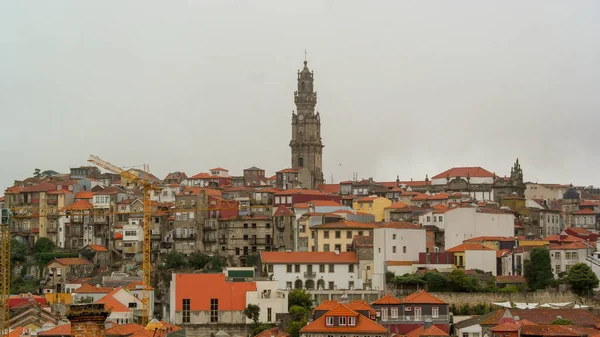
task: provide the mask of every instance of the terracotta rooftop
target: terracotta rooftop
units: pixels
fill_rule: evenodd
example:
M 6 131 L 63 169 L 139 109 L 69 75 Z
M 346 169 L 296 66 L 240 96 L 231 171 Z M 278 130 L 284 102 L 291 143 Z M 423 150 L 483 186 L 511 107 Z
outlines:
M 405 337 L 410 337 L 431 336 L 448 336 L 448 333 L 445 332 L 440 329 L 437 326 L 433 325 L 427 328 L 426 329 L 423 325 L 413 330 L 405 335 Z
M 340 264 L 353 264 L 358 262 L 355 252 L 341 252 L 337 254 L 334 252 L 264 252 L 265 251 L 259 253 L 263 263 L 270 264 L 317 263 Z
M 474 242 L 495 241 L 503 241 L 501 242 L 515 241 L 514 237 L 510 237 L 492 236 L 480 236 L 478 237 L 470 238 L 463 241 L 463 242 L 467 243 Z
M 355 311 L 368 311 L 372 316 L 376 315 L 376 311 L 366 302 L 362 300 L 354 300 L 343 304 L 347 307 Z M 328 311 L 332 310 L 337 307 L 341 303 L 336 300 L 324 300 L 312 311 Z
M 212 175 L 208 173 L 202 172 L 188 178 L 189 179 L 217 179 L 220 177 L 217 175 Z
M 60 336 L 62 337 L 71 336 L 71 325 L 72 324 L 68 323 L 66 324 L 62 324 L 48 330 L 39 332 L 37 335 L 40 336 Z
M 402 303 L 401 300 L 395 297 L 389 293 L 386 294 L 386 295 L 372 303 L 371 304 L 385 305 L 394 304 L 400 304 Z
M 588 208 L 585 208 L 578 211 L 574 212 L 573 211 L 573 215 L 595 215 L 598 213 Z
M 385 334 L 388 330 L 369 318 L 363 316 L 343 304 L 338 304 L 337 307 L 329 311 L 300 330 L 301 334 L 314 333 L 351 334 Z M 326 325 L 326 318 L 330 316 L 337 316 L 356 317 L 356 326 L 330 326 Z
M 81 192 L 77 192 L 74 197 L 76 199 L 92 199 L 94 195 L 94 193 L 89 191 L 79 191 Z
M 406 208 L 408 205 L 403 202 L 400 202 L 393 204 L 385 208 L 386 209 L 393 209 Z
M 275 327 L 268 329 L 256 335 L 255 337 L 288 337 L 291 335 L 286 332 L 282 330 L 281 331 L 278 327 Z
M 331 194 L 332 193 L 339 194 L 341 190 L 340 184 L 319 184 L 316 189 L 322 191 L 322 192 Z
M 89 201 L 85 200 L 77 200 L 77 201 L 70 205 L 61 209 L 61 211 L 76 211 L 89 210 L 93 208 L 93 206 Z
M 107 248 L 101 245 L 89 244 L 86 246 L 93 250 L 99 252 L 107 252 L 108 250 Z
M 62 265 L 82 265 L 93 264 L 89 260 L 81 258 L 55 258 L 54 260 L 49 263 L 51 263 L 56 262 Z
M 73 291 L 75 293 L 107 293 L 107 294 L 113 291 L 115 289 L 108 287 L 99 287 L 91 285 L 85 282 L 82 286 Z
M 131 310 L 116 299 L 114 296 L 116 293 L 123 289 L 124 288 L 118 287 L 120 288 L 116 288 L 95 302 L 95 303 L 104 304 L 106 310 L 108 310 L 112 312 L 128 312 Z
M 423 229 L 423 227 L 417 224 L 415 224 L 408 222 L 385 222 L 380 227 L 380 228 L 384 228 L 405 229 Z
M 144 329 L 144 326 L 134 323 L 127 323 L 129 324 L 118 325 L 106 330 L 105 333 L 106 336 L 129 336 L 139 331 Z
M 456 246 L 446 250 L 446 252 L 463 252 L 469 250 L 488 250 L 492 251 L 492 249 L 487 247 L 480 244 L 470 243 L 463 243 L 463 244 Z
M 305 195 L 329 195 L 327 194 L 317 190 L 299 189 L 288 189 L 274 194 L 277 195 Z
M 285 216 L 294 216 L 294 213 L 285 206 L 284 205 L 280 205 L 277 209 L 273 215 L 274 217 Z
M 432 179 L 440 179 L 448 177 L 453 178 L 458 177 L 465 178 L 468 176 L 472 178 L 475 177 L 494 177 L 494 174 L 480 167 L 454 167 L 432 177 Z
M 423 290 L 419 290 L 401 299 L 402 303 L 425 304 L 448 304 L 427 292 Z
M 246 307 L 246 292 L 257 290 L 255 282 L 227 282 L 224 274 L 175 274 L 175 310 L 182 311 L 182 299 L 186 298 L 190 299 L 191 304 L 190 311 L 210 311 L 210 298 L 219 298 L 219 311 L 243 311 Z M 211 285 L 209 287 L 198 287 L 199 284 Z

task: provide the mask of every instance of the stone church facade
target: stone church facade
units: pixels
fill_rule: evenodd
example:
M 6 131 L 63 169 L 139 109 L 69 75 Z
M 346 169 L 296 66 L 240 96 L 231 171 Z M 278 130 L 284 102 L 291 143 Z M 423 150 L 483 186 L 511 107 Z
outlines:
M 298 180 L 299 185 L 304 188 L 314 188 L 324 182 L 322 170 L 322 152 L 323 146 L 321 136 L 321 124 L 319 112 L 315 112 L 315 108 L 317 101 L 317 94 L 314 90 L 314 73 L 307 68 L 307 61 L 304 61 L 304 67 L 297 75 L 297 91 L 294 92 L 294 100 L 296 107 L 296 111 L 292 113 L 292 138 L 290 142 L 291 152 L 291 167 L 304 171 L 311 174 L 298 175 L 300 177 L 306 177 Z

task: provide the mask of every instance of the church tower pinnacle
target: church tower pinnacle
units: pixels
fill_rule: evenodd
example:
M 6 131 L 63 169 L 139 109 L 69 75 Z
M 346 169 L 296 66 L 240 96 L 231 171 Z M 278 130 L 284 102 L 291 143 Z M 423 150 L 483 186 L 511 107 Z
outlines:
M 323 147 L 320 130 L 321 127 L 319 111 L 315 113 L 315 108 L 317 101 L 317 94 L 314 90 L 314 73 L 310 71 L 305 60 L 303 69 L 297 73 L 297 91 L 294 92 L 294 100 L 296 107 L 296 111 L 292 115 L 292 139 L 290 143 L 292 155 L 292 167 L 300 169 L 307 168 L 311 176 L 309 180 L 304 182 L 303 187 L 314 188 L 318 185 L 324 182 L 322 170 L 322 149 Z

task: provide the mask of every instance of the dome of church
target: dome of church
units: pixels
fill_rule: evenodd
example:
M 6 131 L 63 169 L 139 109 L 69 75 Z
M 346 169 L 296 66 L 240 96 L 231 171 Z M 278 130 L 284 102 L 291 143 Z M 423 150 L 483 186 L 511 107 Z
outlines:
M 579 200 L 580 198 L 579 194 L 575 189 L 573 185 L 571 184 L 567 190 L 563 195 L 563 199 L 570 200 Z

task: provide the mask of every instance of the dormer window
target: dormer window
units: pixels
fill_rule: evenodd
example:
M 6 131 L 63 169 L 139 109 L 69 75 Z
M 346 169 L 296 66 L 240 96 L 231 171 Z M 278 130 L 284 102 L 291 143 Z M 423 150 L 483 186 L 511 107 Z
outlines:
M 356 317 L 348 317 L 348 326 L 355 326 L 356 324 Z
M 328 316 L 327 318 L 326 316 L 326 325 L 329 326 L 333 326 L 334 324 L 334 318 L 332 316 Z
M 339 318 L 339 325 L 341 326 L 345 326 L 346 324 L 346 317 L 342 317 L 344 316 L 340 317 Z

